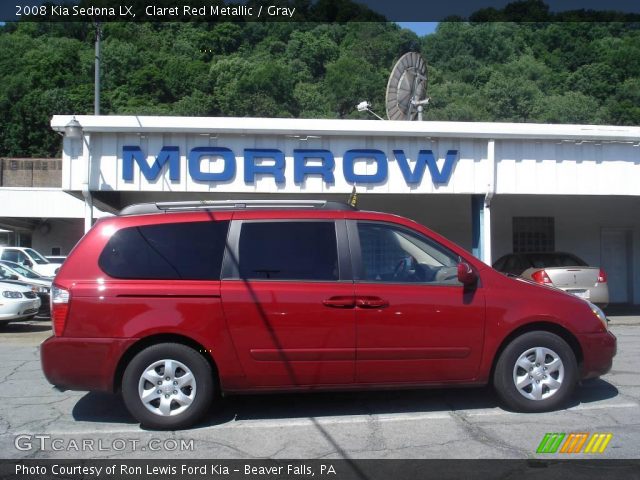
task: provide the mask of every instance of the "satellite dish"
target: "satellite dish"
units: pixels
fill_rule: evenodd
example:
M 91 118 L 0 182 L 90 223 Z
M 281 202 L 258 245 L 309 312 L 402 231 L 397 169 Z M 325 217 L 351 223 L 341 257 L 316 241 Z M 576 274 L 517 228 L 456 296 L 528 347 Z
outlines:
M 430 99 L 426 96 L 427 86 L 427 64 L 422 55 L 416 52 L 408 52 L 397 61 L 393 68 L 388 81 L 386 93 L 386 109 L 388 120 L 422 120 L 422 107 L 428 103 Z

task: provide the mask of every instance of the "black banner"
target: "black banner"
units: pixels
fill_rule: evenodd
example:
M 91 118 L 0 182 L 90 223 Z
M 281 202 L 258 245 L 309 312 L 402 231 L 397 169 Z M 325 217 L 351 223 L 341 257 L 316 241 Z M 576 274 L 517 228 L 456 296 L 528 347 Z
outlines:
M 0 480 L 36 479 L 45 480 L 81 479 L 86 480 L 108 479 L 113 480 L 145 479 L 200 480 L 222 479 L 229 480 L 325 479 L 348 480 L 416 480 L 421 479 L 458 480 L 512 479 L 525 480 L 534 479 L 547 480 L 559 478 L 567 479 L 594 480 L 640 479 L 640 460 L 400 460 L 325 460 L 78 460 L 0 460 Z
M 503 21 L 532 22 L 587 21 L 621 21 L 628 22 L 640 20 L 640 2 L 623 0 L 459 0 L 455 2 L 403 0 L 274 0 L 191 0 L 187 1 L 163 0 L 16 0 L 0 2 L 0 21 L 69 22 L 99 21 L 170 22 L 184 21 L 203 22 L 258 22 L 291 21 L 326 22 L 374 21 L 434 22 L 460 20 L 468 20 L 480 22 Z

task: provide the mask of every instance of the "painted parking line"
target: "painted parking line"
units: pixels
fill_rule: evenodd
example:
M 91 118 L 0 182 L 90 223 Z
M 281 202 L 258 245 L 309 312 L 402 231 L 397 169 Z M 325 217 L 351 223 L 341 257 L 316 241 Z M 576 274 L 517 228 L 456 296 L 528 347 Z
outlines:
M 290 419 L 252 419 L 248 420 L 242 419 L 190 430 L 192 434 L 211 429 L 220 430 L 220 429 L 257 428 L 263 429 L 289 427 L 307 427 L 317 425 L 367 424 L 372 421 L 379 422 L 409 422 L 443 420 L 453 420 L 452 412 L 447 411 L 439 412 L 409 413 L 366 415 L 360 415 L 344 417 L 310 417 Z M 127 434 L 152 434 L 152 432 L 140 429 L 137 425 L 107 429 L 96 429 L 96 425 L 87 425 L 87 430 L 82 430 L 55 432 L 51 431 L 45 433 L 63 436 L 80 436 L 89 434 L 96 435 Z M 475 411 L 463 410 L 455 411 L 467 417 L 505 417 L 510 416 L 514 417 L 522 415 L 516 412 L 510 412 L 498 408 Z M 566 409 L 566 412 L 590 410 L 638 408 L 640 404 L 631 402 L 614 404 L 606 403 L 595 405 L 580 405 Z M 4 434 L 0 437 L 13 436 L 13 434 Z

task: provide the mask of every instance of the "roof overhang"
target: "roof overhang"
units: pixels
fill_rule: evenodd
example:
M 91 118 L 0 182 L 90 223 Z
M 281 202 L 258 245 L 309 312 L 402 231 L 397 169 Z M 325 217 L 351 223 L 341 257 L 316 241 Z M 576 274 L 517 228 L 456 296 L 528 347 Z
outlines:
M 296 137 L 315 136 L 359 136 L 461 138 L 583 140 L 622 142 L 640 142 L 640 127 L 591 125 L 546 124 L 525 123 L 400 121 L 267 118 L 206 117 L 148 116 L 86 116 L 54 115 L 50 125 L 55 131 L 64 132 L 65 126 L 75 117 L 85 133 L 191 133 L 207 135 L 228 134 L 251 135 L 284 135 Z

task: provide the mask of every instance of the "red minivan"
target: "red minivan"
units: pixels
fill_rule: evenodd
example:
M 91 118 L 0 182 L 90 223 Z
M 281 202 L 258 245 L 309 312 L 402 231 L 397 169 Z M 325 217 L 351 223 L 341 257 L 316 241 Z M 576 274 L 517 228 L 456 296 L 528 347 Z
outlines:
M 185 428 L 203 417 L 218 394 L 349 389 L 405 388 L 492 384 L 506 406 L 516 411 L 537 412 L 562 407 L 579 380 L 608 373 L 616 350 L 616 337 L 607 329 L 607 320 L 600 308 L 565 292 L 500 274 L 458 246 L 417 223 L 395 215 L 363 211 L 335 202 L 313 201 L 208 201 L 141 204 L 125 208 L 117 217 L 100 219 L 64 262 L 52 288 L 52 318 L 54 335 L 41 345 L 42 366 L 47 379 L 59 388 L 121 392 L 132 415 L 146 427 L 168 429 Z

